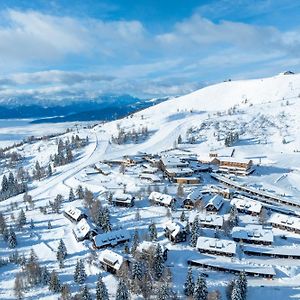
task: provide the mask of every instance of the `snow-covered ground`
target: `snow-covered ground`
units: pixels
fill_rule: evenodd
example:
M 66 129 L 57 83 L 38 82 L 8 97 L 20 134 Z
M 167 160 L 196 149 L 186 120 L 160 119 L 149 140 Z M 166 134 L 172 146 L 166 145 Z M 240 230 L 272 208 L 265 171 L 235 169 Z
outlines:
M 255 164 L 259 164 L 253 174 L 237 179 L 242 183 L 280 195 L 288 196 L 300 203 L 300 132 L 300 74 L 295 75 L 280 75 L 270 78 L 244 81 L 226 82 L 205 88 L 185 96 L 169 100 L 123 119 L 96 126 L 91 129 L 78 129 L 81 136 L 89 136 L 90 144 L 79 152 L 75 161 L 57 169 L 53 176 L 35 183 L 35 188 L 30 191 L 35 203 L 35 209 L 26 212 L 27 220 L 32 219 L 36 225 L 33 237 L 28 228 L 17 234 L 19 241 L 17 250 L 21 253 L 29 253 L 31 247 L 35 250 L 41 263 L 56 269 L 65 282 L 72 284 L 74 268 L 78 258 L 88 258 L 90 251 L 90 242 L 76 242 L 72 232 L 73 224 L 61 214 L 53 214 L 43 215 L 38 208 L 53 199 L 59 193 L 67 199 L 70 188 L 76 189 L 79 183 L 97 194 L 102 203 L 110 208 L 113 228 L 126 228 L 132 235 L 135 228 L 146 232 L 149 224 L 154 221 L 158 228 L 159 242 L 170 248 L 169 255 L 166 265 L 170 266 L 173 275 L 174 287 L 180 294 L 187 270 L 187 260 L 193 258 L 198 259 L 204 256 L 186 243 L 172 245 L 163 235 L 163 226 L 169 218 L 167 209 L 163 207 L 152 207 L 147 198 L 147 186 L 154 186 L 137 177 L 141 171 L 138 166 L 126 168 L 124 174 L 119 172 L 119 167 L 112 167 L 111 174 L 107 176 L 99 174 L 87 175 L 85 169 L 100 161 L 117 159 L 142 152 L 155 154 L 173 147 L 181 135 L 183 142 L 177 147 L 190 150 L 197 154 L 199 158 L 207 156 L 209 152 L 230 153 L 235 149 L 234 157 L 238 159 L 252 159 Z M 242 256 L 235 259 L 259 265 L 273 266 L 277 272 L 274 279 L 249 278 L 249 299 L 280 299 L 299 298 L 300 261 L 294 260 Z M 54 141 L 40 141 L 34 144 L 25 144 L 20 150 L 32 166 L 36 160 L 46 164 L 50 154 L 55 151 Z M 133 208 L 121 208 L 111 207 L 103 195 L 104 190 L 114 192 L 125 188 L 128 193 L 141 194 Z M 150 134 L 145 141 L 120 145 L 113 144 L 110 140 L 112 135 L 117 135 L 120 128 L 126 131 L 138 130 L 146 126 Z M 14 275 L 17 271 L 17 266 L 0 267 L 0 299 L 13 299 Z M 101 272 L 112 298 L 115 293 L 116 278 L 98 267 L 86 264 L 88 279 L 87 284 L 94 290 L 97 273 Z M 207 278 L 209 290 L 219 289 L 225 300 L 225 286 L 233 276 L 222 272 L 205 271 L 210 276 Z M 25 207 L 22 194 L 1 202 L 0 209 L 4 213 L 12 225 L 11 213 L 17 214 L 21 207 Z M 295 247 L 300 241 L 300 235 L 274 229 L 275 245 Z M 64 268 L 59 270 L 55 252 L 59 239 L 64 239 L 69 254 Z M 26 293 L 29 299 L 58 299 L 45 288 L 37 288 Z M 239 139 L 232 147 L 225 147 L 224 138 L 231 132 L 238 132 Z M 167 188 L 169 194 L 176 195 L 177 186 L 164 180 L 157 187 L 162 191 Z M 257 217 L 241 216 L 242 224 L 258 222 Z M 4 257 L 15 250 L 7 249 L 2 239 L 0 253 Z M 203 174 L 203 185 L 208 185 L 213 183 L 208 174 Z M 17 134 L 20 128 L 11 129 L 7 128 L 2 134 Z M 18 208 L 8 212 L 11 202 L 18 202 Z M 178 204 L 178 211 L 172 214 L 174 218 L 178 218 L 182 212 Z M 227 214 L 230 206 L 227 200 L 222 213 Z M 73 203 L 78 207 L 84 207 L 80 199 Z M 124 246 L 117 246 L 115 250 L 121 254 Z M 141 220 L 136 220 L 136 210 L 139 209 Z M 213 235 L 210 229 L 203 232 L 208 236 Z M 47 224 L 50 219 L 53 229 L 47 229 Z M 73 283 L 72 292 L 79 291 Z M 282 234 L 286 234 L 287 240 L 281 239 Z M 204 270 L 195 269 L 195 274 Z M 43 125 L 47 129 L 49 134 L 49 125 Z M 195 141 L 191 144 L 191 135 Z M 63 129 L 55 126 L 56 130 Z M 30 127 L 29 131 L 36 132 Z M 184 194 L 188 193 L 187 186 Z

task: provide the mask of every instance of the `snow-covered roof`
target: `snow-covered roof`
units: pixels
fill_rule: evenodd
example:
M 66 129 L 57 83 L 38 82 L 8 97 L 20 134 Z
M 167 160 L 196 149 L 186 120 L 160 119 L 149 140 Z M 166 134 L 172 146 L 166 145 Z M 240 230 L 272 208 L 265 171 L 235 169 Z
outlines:
M 95 226 L 90 222 L 84 218 L 79 221 L 79 222 L 75 227 L 73 230 L 76 237 L 80 239 L 80 238 L 84 238 L 88 233 L 94 230 L 95 230 Z
M 186 167 L 180 168 L 182 167 L 168 167 L 164 170 L 168 173 L 171 174 L 176 174 L 176 176 L 182 176 L 186 175 L 191 174 L 194 172 L 191 168 Z
M 142 172 L 144 173 L 148 173 L 152 174 L 158 171 L 158 168 L 150 166 L 150 165 L 145 164 L 141 165 L 143 166 L 143 168 Z
M 155 192 L 151 192 L 151 194 L 149 196 L 149 200 L 166 205 L 171 205 L 171 204 L 174 199 L 171 195 L 159 193 L 154 191 Z
M 198 217 L 199 223 L 204 226 L 211 226 L 222 227 L 224 220 L 223 221 L 223 216 L 217 215 L 212 214 L 198 213 L 195 211 L 191 211 L 189 217 L 189 223 L 192 223 L 197 215 Z
M 126 241 L 130 239 L 130 237 L 129 233 L 125 230 L 120 230 L 116 231 L 112 231 L 105 233 L 99 234 L 94 237 L 94 240 L 96 247 L 101 247 L 110 245 L 114 246 L 118 244 L 118 242 L 121 242 Z
M 102 264 L 106 264 L 115 269 L 115 270 L 119 270 L 121 267 L 124 261 L 124 257 L 117 253 L 111 250 L 107 249 L 102 251 L 101 251 L 99 255 L 99 259 Z
M 146 241 L 144 241 L 140 243 L 137 247 L 137 251 L 140 252 L 147 252 L 152 249 L 155 249 L 157 247 L 158 243 L 159 242 Z M 162 245 L 160 244 L 162 250 L 163 252 L 167 249 Z
M 167 222 L 165 225 L 165 229 L 169 231 L 170 232 L 171 232 L 172 237 L 174 237 L 175 238 L 178 234 L 179 232 L 184 231 L 185 231 L 185 229 L 183 225 L 184 224 L 182 224 L 178 222 Z
M 253 253 L 270 255 L 270 256 L 274 255 L 290 257 L 288 256 L 298 256 L 300 259 L 300 247 L 267 247 L 247 246 L 243 246 L 243 251 L 246 252 L 248 251 Z
M 256 213 L 260 213 L 262 208 L 262 204 L 259 202 L 246 197 L 242 197 L 238 198 L 233 198 L 231 201 L 231 205 L 237 206 L 235 207 L 238 209 Z
M 188 166 L 188 164 L 187 162 L 183 162 L 179 157 L 175 156 L 171 156 L 165 155 L 167 156 L 162 156 L 161 159 L 162 162 L 165 167 L 170 167 L 170 168 L 179 166 L 182 167 Z
M 233 241 L 221 239 L 206 237 L 198 237 L 197 241 L 196 248 L 200 250 L 212 251 L 221 252 L 227 254 L 235 254 L 236 252 L 236 243 Z
M 217 157 L 217 158 L 220 162 L 220 164 L 229 162 L 227 163 L 242 164 L 247 164 L 247 165 L 252 163 L 252 160 L 248 159 L 243 159 L 232 157 Z
M 292 229 L 300 230 L 300 218 L 289 216 L 277 213 L 273 213 L 270 217 L 268 221 L 269 223 L 274 224 L 275 224 L 291 228 Z
M 232 238 L 237 239 L 242 239 L 252 241 L 273 243 L 273 234 L 272 230 L 268 229 L 264 229 L 261 225 L 249 225 L 245 227 L 234 227 L 231 232 Z
M 117 192 L 113 195 L 113 199 L 112 200 L 114 201 L 128 203 L 126 202 L 130 203 L 133 199 L 134 197 L 130 194 Z
M 64 209 L 64 213 L 68 215 L 74 219 L 74 220 L 78 220 L 79 218 L 83 213 L 80 209 L 75 207 L 71 205 L 69 205 Z
M 194 189 L 191 193 L 188 194 L 186 199 L 188 199 L 194 201 L 200 200 L 202 197 L 203 196 L 202 191 L 200 188 L 198 188 Z
M 161 181 L 160 177 L 155 174 L 143 173 L 142 173 L 138 176 L 142 179 L 151 180 L 149 181 L 155 182 L 159 182 Z
M 206 209 L 207 207 L 212 205 L 213 206 L 218 210 L 220 209 L 223 204 L 223 198 L 219 195 L 214 195 L 208 202 L 205 207 Z
M 88 167 L 84 169 L 85 174 L 87 175 L 91 175 L 99 173 L 99 171 L 94 168 L 90 167 Z
M 250 274 L 255 275 L 257 274 L 262 275 L 268 275 L 275 276 L 276 274 L 274 268 L 270 266 L 263 266 L 259 265 L 242 263 L 223 261 L 224 260 L 208 259 L 201 259 L 197 260 L 190 260 L 190 262 L 204 266 L 208 267 L 212 267 L 226 270 L 230 271 L 243 272 L 243 270 L 246 274 Z
M 99 170 L 104 174 L 110 174 L 111 172 L 111 167 L 107 164 L 99 162 L 100 163 L 96 163 L 95 165 L 95 168 Z

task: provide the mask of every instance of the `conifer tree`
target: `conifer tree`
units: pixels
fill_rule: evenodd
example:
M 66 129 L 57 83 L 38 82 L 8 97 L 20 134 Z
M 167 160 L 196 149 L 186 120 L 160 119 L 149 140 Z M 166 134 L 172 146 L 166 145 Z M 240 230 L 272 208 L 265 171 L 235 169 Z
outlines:
M 50 274 L 46 266 L 45 266 L 41 268 L 41 283 L 44 285 L 48 285 L 50 281 Z
M 7 237 L 8 247 L 11 248 L 15 248 L 17 245 L 17 240 L 16 235 L 13 229 L 11 227 L 10 230 L 8 232 L 8 239 Z
M 199 233 L 200 229 L 199 228 L 199 224 L 198 215 L 196 215 L 192 224 L 191 233 L 191 237 L 190 244 L 192 247 L 196 247 L 198 236 L 199 238 Z
M 198 275 L 197 281 L 196 281 L 193 295 L 193 299 L 196 300 L 207 300 L 208 292 L 205 278 L 204 277 L 200 275 L 199 277 Z
M 102 276 L 99 274 L 97 283 L 96 288 L 96 300 L 109 300 L 108 290 L 107 289 L 102 279 Z
M 52 225 L 50 221 L 48 221 L 48 226 L 47 224 L 48 229 L 52 229 Z
M 26 217 L 25 213 L 23 209 L 22 208 L 18 216 L 17 221 L 17 227 L 19 228 L 23 228 L 24 225 L 25 227 L 26 223 Z
M 159 280 L 162 277 L 164 269 L 164 261 L 162 249 L 160 245 L 161 244 L 158 244 L 155 250 L 155 251 L 153 259 L 153 269 L 155 278 Z
M 155 223 L 152 222 L 149 226 L 148 228 L 149 232 L 150 240 L 152 241 L 156 241 L 157 239 L 157 229 Z
M 83 199 L 84 197 L 84 193 L 83 189 L 81 185 L 80 185 L 77 187 L 76 194 L 79 199 Z
M 61 288 L 60 280 L 59 279 L 57 274 L 54 269 L 50 274 L 49 285 L 49 290 L 55 293 L 56 293 L 60 292 Z
M 183 210 L 180 216 L 180 220 L 181 222 L 185 222 L 186 220 L 185 211 Z
M 138 246 L 139 242 L 139 236 L 138 231 L 139 230 L 135 229 L 133 239 L 131 250 L 131 253 L 134 254 Z
M 75 200 L 75 196 L 72 188 L 71 187 L 69 194 L 69 201 L 71 202 Z
M 137 280 L 141 281 L 143 276 L 143 272 L 141 263 L 140 261 L 136 261 L 133 263 L 132 270 L 132 279 L 134 280 L 138 279 Z
M 75 269 L 74 277 L 74 281 L 79 284 L 83 284 L 85 281 L 87 276 L 85 270 L 84 264 L 82 260 L 78 260 Z
M 187 296 L 192 296 L 194 292 L 194 286 L 195 286 L 192 270 L 191 266 L 188 270 L 188 271 L 185 283 L 184 284 L 184 294 Z
M 64 267 L 63 266 L 63 262 L 65 259 L 67 255 L 67 250 L 65 245 L 62 239 L 61 239 L 59 243 L 59 244 L 56 255 L 57 259 L 59 263 L 60 268 Z
M 122 280 L 120 280 L 117 288 L 116 296 L 116 300 L 126 300 L 130 299 L 130 296 L 129 291 L 127 287 L 125 282 Z
M 84 300 L 92 300 L 92 297 L 87 286 L 85 285 L 82 290 L 81 295 L 81 299 Z

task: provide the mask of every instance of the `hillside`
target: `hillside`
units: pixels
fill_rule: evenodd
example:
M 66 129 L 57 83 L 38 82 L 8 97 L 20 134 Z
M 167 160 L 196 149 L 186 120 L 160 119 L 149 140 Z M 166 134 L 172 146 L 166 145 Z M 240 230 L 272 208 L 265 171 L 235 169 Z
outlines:
M 78 259 L 84 259 L 87 277 L 86 284 L 94 296 L 97 276 L 101 274 L 109 292 L 110 299 L 114 299 L 119 277 L 103 269 L 99 262 L 104 249 L 94 250 L 91 236 L 83 241 L 77 241 L 74 236 L 76 225 L 63 215 L 64 209 L 70 205 L 82 209 L 89 220 L 95 223 L 98 231 L 103 234 L 103 225 L 94 218 L 94 207 L 107 208 L 112 231 L 123 230 L 130 234 L 129 248 L 134 247 L 135 231 L 139 232 L 139 242 L 149 238 L 149 225 L 154 223 L 157 229 L 157 242 L 169 249 L 167 261 L 163 264 L 172 272 L 172 289 L 182 296 L 184 282 L 188 268 L 187 261 L 191 259 L 249 268 L 266 271 L 271 270 L 275 275 L 273 279 L 248 276 L 248 300 L 297 298 L 300 273 L 300 259 L 251 256 L 243 252 L 243 243 L 237 243 L 237 249 L 233 258 L 207 253 L 200 253 L 190 242 L 190 238 L 178 243 L 170 242 L 164 233 L 166 223 L 180 220 L 183 210 L 187 219 L 200 212 L 210 214 L 205 208 L 215 193 L 211 188 L 226 190 L 225 186 L 210 177 L 210 168 L 196 169 L 204 166 L 209 153 L 217 153 L 219 158 L 253 162 L 254 172 L 247 176 L 223 175 L 241 186 L 247 186 L 296 203 L 296 207 L 275 203 L 266 203 L 263 198 L 255 199 L 267 210 L 265 219 L 278 211 L 287 216 L 293 215 L 298 221 L 300 213 L 300 158 L 300 114 L 300 74 L 288 75 L 281 74 L 270 78 L 224 82 L 204 88 L 187 95 L 165 101 L 119 120 L 84 128 L 70 128 L 69 132 L 56 136 L 32 141 L 6 151 L 9 157 L 0 158 L 0 179 L 11 171 L 16 174 L 21 165 L 32 177 L 27 182 L 33 205 L 24 201 L 22 193 L 0 202 L 0 211 L 6 219 L 7 225 L 15 229 L 18 242 L 16 248 L 9 248 L 4 238 L 0 238 L 0 256 L 6 259 L 17 249 L 20 255 L 28 257 L 31 249 L 35 251 L 41 265 L 47 267 L 49 271 L 56 270 L 62 282 L 67 283 L 73 296 L 79 292 L 82 285 L 74 284 L 73 275 Z M 182 163 L 192 169 L 192 174 L 199 182 L 193 185 L 178 185 L 159 164 L 150 161 L 166 156 L 179 158 L 189 153 L 193 158 Z M 193 266 L 194 278 L 205 271 L 209 292 L 219 291 L 225 300 L 226 285 L 235 275 Z M 13 289 L 16 275 L 20 270 L 20 264 L 9 262 L 0 267 L 0 299 L 14 299 Z M 273 227 L 274 249 L 299 252 L 300 234 Z M 40 284 L 24 290 L 25 299 L 57 299 L 59 294 L 49 291 L 47 287 Z M 166 193 L 177 200 L 174 208 L 155 206 L 148 198 L 151 191 Z M 183 202 L 195 188 L 203 192 L 202 205 L 191 210 L 183 209 Z M 201 235 L 208 238 L 219 238 L 232 242 L 230 234 L 223 228 L 201 228 Z M 72 147 L 73 154 L 69 162 L 54 166 L 54 159 L 59 147 L 68 147 Z M 239 212 L 237 216 L 239 226 L 259 225 L 263 216 L 249 215 Z M 123 194 L 135 196 L 134 206 L 126 207 L 112 205 L 113 198 Z M 92 203 L 75 196 L 70 198 L 70 189 L 77 190 L 79 185 L 93 193 Z M 65 243 L 68 254 L 61 269 L 55 256 L 60 238 Z M 215 214 L 225 221 L 229 219 L 232 206 L 230 199 L 223 198 L 224 204 Z M 124 244 L 108 248 L 133 261 L 137 258 L 131 252 L 126 254 Z M 36 160 L 47 171 L 50 164 L 53 168 L 51 173 L 36 179 Z M 20 229 L 16 227 L 21 208 L 26 212 L 27 223 Z M 24 157 L 12 165 L 10 154 L 15 151 Z M 52 207 L 58 193 L 63 196 L 58 210 Z M 145 168 L 157 182 L 145 181 Z M 133 299 L 142 299 L 143 288 L 139 296 L 131 290 Z M 75 134 L 80 140 L 80 147 L 74 147 Z M 160 287 L 160 282 L 153 280 L 153 290 Z M 125 161 L 125 155 L 132 157 L 134 162 Z M 131 272 L 124 275 L 131 279 Z M 165 274 L 164 280 L 171 279 Z

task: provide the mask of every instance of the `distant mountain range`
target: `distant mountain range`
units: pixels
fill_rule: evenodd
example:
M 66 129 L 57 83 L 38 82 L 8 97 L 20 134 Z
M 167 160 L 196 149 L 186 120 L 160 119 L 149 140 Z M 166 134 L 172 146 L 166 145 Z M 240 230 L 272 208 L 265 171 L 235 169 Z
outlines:
M 159 103 L 168 99 L 169 98 L 149 99 L 141 99 L 127 95 L 104 95 L 89 99 L 73 99 L 65 98 L 58 101 L 52 100 L 43 100 L 38 99 L 33 96 L 29 96 L 10 98 L 5 101 L 5 99 L 0 99 L 0 119 L 16 119 L 25 118 L 36 119 L 31 123 L 50 123 L 59 122 L 82 121 L 109 121 L 123 117 L 137 111 Z

